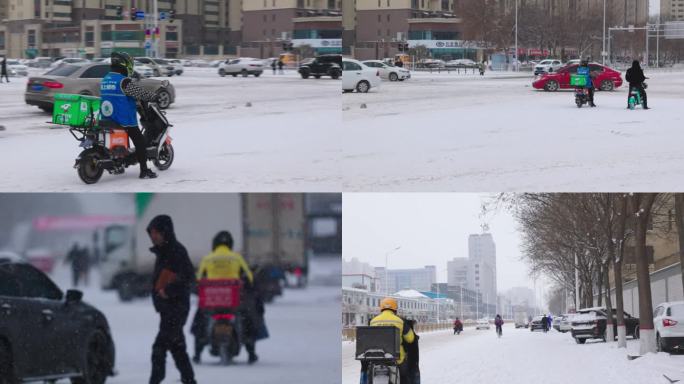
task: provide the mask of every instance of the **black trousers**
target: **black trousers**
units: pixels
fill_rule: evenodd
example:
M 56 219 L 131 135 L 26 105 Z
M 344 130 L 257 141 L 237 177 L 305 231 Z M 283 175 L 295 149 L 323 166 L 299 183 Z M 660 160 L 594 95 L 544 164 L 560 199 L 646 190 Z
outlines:
M 647 95 L 645 90 L 643 86 L 643 84 L 639 84 L 635 85 L 630 84 L 629 90 L 628 93 L 628 107 L 629 105 L 629 100 L 632 90 L 635 89 L 639 91 L 643 102 L 643 106 L 646 107 L 647 105 Z
M 0 76 L 0 81 L 1 83 L 3 76 L 7 81 L 9 84 L 9 80 L 7 72 L 3 72 Z
M 594 102 L 594 93 L 595 91 L 593 87 L 589 88 L 588 89 L 588 99 L 591 104 L 595 103 Z
M 188 310 L 182 310 L 178 313 L 160 313 L 161 318 L 160 321 L 159 331 L 152 348 L 152 372 L 149 383 L 152 384 L 159 384 L 165 379 L 166 356 L 167 352 L 170 352 L 177 368 L 181 374 L 181 379 L 182 383 L 194 383 L 194 372 L 188 355 L 186 349 L 186 344 L 183 329 L 188 317 Z
M 148 169 L 147 162 L 146 147 L 147 149 L 147 141 L 141 131 L 136 125 L 132 127 L 125 127 L 125 128 L 135 147 L 135 154 L 140 166 L 141 171 Z

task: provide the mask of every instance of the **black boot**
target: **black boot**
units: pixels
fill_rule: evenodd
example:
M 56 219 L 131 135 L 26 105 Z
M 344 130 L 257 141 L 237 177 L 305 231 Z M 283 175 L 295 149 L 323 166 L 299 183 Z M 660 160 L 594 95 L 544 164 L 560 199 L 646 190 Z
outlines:
M 253 352 L 249 354 L 249 357 L 248 362 L 250 365 L 253 364 L 258 361 L 258 356 Z
M 147 169 L 143 169 L 145 170 L 141 170 L 140 175 L 140 179 L 152 179 L 157 177 L 157 174 L 152 171 L 153 170 Z

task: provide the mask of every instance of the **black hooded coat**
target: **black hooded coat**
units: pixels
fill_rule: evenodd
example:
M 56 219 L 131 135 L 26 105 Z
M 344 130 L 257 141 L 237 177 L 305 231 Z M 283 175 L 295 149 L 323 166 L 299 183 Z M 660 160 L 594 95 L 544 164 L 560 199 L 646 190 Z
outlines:
M 154 246 L 150 249 L 156 256 L 153 278 L 152 300 L 156 311 L 162 313 L 173 312 L 188 313 L 190 308 L 190 294 L 192 285 L 195 279 L 194 270 L 186 249 L 176 238 L 172 221 L 168 215 L 159 215 L 152 220 L 147 228 L 148 232 L 153 228 L 162 233 L 166 243 L 160 246 Z M 157 287 L 163 274 L 168 276 L 170 272 L 174 276 L 173 280 L 164 285 L 164 292 L 167 298 L 162 297 Z

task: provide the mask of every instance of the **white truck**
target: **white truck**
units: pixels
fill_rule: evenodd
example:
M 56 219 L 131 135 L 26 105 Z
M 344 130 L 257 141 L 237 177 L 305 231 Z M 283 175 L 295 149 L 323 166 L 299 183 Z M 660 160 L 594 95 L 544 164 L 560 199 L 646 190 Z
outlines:
M 302 278 L 304 282 L 308 270 L 304 239 L 305 220 L 302 194 L 136 194 L 136 219 L 133 225 L 110 225 L 98 231 L 98 245 L 100 256 L 101 285 L 103 289 L 116 289 L 122 301 L 127 301 L 146 294 L 150 291 L 155 255 L 150 251 L 151 243 L 146 230 L 153 217 L 165 213 L 172 218 L 177 239 L 186 247 L 193 265 L 197 268 L 202 258 L 211 252 L 211 243 L 215 234 L 223 230 L 230 230 L 235 242 L 235 250 L 243 254 L 255 273 L 267 300 L 280 293 L 280 285 L 290 273 L 303 273 Z
M 514 315 L 515 328 L 527 328 L 528 326 L 528 315 L 526 311 L 515 310 Z

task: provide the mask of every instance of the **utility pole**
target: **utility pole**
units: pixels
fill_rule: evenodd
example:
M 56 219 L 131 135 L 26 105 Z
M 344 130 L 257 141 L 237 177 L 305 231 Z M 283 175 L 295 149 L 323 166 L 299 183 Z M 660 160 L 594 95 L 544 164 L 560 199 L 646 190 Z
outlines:
M 159 53 L 158 48 L 158 42 L 157 33 L 159 29 L 158 0 L 153 0 L 153 25 L 154 29 L 152 34 L 153 44 L 154 57 L 158 57 Z
M 575 254 L 575 309 L 577 312 L 580 308 L 580 302 L 579 277 L 578 258 L 576 252 Z
M 514 62 L 516 72 L 519 71 L 519 67 L 518 62 L 519 61 L 518 54 L 519 54 L 518 49 L 518 0 L 516 0 L 515 7 L 515 64 Z
M 460 317 L 462 321 L 463 319 L 463 288 L 461 284 L 460 289 Z
M 602 64 L 605 65 L 606 63 L 606 0 L 604 0 L 603 3 L 603 35 L 602 54 L 601 52 L 602 58 Z

